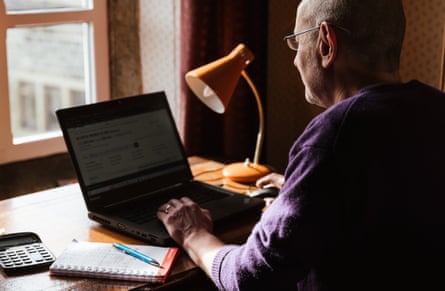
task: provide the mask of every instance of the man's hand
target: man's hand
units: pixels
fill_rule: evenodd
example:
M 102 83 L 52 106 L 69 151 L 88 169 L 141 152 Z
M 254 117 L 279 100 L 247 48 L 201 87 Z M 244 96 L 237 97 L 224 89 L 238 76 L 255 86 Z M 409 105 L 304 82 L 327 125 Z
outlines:
M 203 209 L 197 204 L 187 197 L 184 197 L 178 200 L 174 198 L 167 203 L 159 208 L 157 216 L 164 224 L 168 232 L 174 241 L 183 246 L 186 240 L 189 236 L 203 231 L 211 233 L 213 228 L 213 224 L 210 213 L 207 209 Z
M 284 183 L 284 176 L 280 174 L 276 173 L 271 173 L 261 178 L 256 181 L 256 185 L 258 188 L 262 188 L 267 185 L 272 185 L 280 189 L 281 189 Z
M 160 207 L 157 213 L 157 217 L 162 221 L 171 237 L 176 242 L 189 254 L 190 258 L 210 276 L 214 257 L 219 250 L 224 247 L 224 243 L 217 238 L 212 234 L 213 224 L 209 210 L 204 209 L 187 197 L 179 199 L 173 199 Z

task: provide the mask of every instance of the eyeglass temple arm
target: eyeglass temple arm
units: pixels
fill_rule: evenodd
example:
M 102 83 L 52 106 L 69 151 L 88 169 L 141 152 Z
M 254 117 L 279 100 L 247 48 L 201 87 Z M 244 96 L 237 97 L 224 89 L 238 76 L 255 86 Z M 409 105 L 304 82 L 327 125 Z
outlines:
M 244 70 L 243 71 L 242 69 L 241 74 L 248 84 L 253 92 L 253 93 L 255 97 L 258 109 L 259 123 L 259 127 L 256 144 L 253 163 L 255 164 L 259 164 L 259 158 L 262 148 L 264 136 L 264 115 L 263 108 L 259 94 L 257 89 L 252 81 L 248 75 Z

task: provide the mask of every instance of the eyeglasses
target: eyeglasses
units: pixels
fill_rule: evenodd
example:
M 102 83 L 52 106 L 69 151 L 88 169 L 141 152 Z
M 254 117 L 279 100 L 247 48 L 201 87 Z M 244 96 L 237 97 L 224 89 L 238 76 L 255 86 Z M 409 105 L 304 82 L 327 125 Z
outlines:
M 310 32 L 318 30 L 320 27 L 321 26 L 317 26 L 299 32 L 287 35 L 283 38 L 287 43 L 288 46 L 291 50 L 298 51 L 298 42 L 296 39 L 297 36 Z
M 286 41 L 288 46 L 291 50 L 298 51 L 298 42 L 296 39 L 297 36 L 310 32 L 318 30 L 320 27 L 320 25 L 298 32 L 294 33 L 284 36 L 283 40 L 285 40 Z M 338 28 L 348 33 L 350 33 L 350 31 L 349 30 L 344 28 L 337 25 L 329 24 L 330 25 L 334 27 Z

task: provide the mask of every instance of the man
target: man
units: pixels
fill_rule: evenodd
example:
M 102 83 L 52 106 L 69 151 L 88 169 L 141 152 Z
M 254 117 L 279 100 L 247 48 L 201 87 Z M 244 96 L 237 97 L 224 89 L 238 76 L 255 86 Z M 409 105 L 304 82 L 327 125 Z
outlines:
M 434 290 L 445 290 L 443 282 L 445 239 L 445 94 L 419 82 L 400 83 L 399 62 L 405 27 L 405 18 L 400 0 L 303 0 L 298 7 L 295 26 L 295 33 L 286 38 L 289 46 L 296 51 L 294 63 L 305 85 L 307 101 L 328 109 L 313 120 L 292 147 L 280 194 L 264 213 L 244 245 L 225 245 L 213 234 L 210 214 L 187 198 L 171 201 L 161 207 L 158 216 L 173 238 L 210 277 L 220 290 L 358 290 Z M 275 175 L 257 182 L 261 185 L 272 180 L 281 186 L 280 175 Z M 168 215 L 162 211 L 168 205 Z

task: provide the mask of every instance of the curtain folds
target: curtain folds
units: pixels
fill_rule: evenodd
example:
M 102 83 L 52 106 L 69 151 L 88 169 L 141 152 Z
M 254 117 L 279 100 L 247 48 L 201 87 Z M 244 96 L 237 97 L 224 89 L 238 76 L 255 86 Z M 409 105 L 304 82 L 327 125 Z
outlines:
M 264 101 L 266 89 L 267 39 L 267 0 L 250 0 L 246 1 L 232 0 L 181 0 L 181 76 L 185 75 L 187 71 L 215 60 L 227 54 L 241 42 L 246 44 L 254 53 L 256 59 L 245 69 L 255 84 Z M 254 96 L 245 81 L 241 78 L 233 97 L 225 113 L 220 115 L 210 110 L 197 99 L 190 90 L 182 77 L 181 82 L 181 135 L 187 155 L 199 155 L 222 159 L 226 161 L 238 161 L 248 157 L 252 160 L 258 131 L 258 113 Z

